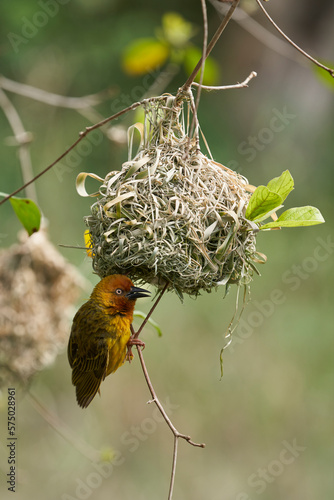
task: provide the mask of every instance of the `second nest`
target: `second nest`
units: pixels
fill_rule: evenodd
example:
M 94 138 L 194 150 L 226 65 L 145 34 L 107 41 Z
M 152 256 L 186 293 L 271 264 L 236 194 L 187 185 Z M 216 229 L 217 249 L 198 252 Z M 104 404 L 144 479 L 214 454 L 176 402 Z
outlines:
M 114 273 L 128 274 L 130 278 L 151 283 L 161 288 L 167 281 L 178 294 L 198 295 L 201 290 L 208 291 L 220 284 L 248 283 L 251 279 L 256 259 L 254 226 L 244 216 L 250 195 L 247 191 L 248 185 L 245 178 L 205 156 L 199 149 L 197 139 L 190 140 L 185 129 L 182 108 L 175 105 L 175 98 L 163 96 L 159 100 L 148 101 L 145 111 L 145 122 L 140 131 L 142 136 L 141 145 L 135 157 L 122 165 L 122 170 L 108 173 L 100 188 L 98 200 L 91 206 L 91 215 L 86 218 L 91 238 L 94 269 L 101 278 Z

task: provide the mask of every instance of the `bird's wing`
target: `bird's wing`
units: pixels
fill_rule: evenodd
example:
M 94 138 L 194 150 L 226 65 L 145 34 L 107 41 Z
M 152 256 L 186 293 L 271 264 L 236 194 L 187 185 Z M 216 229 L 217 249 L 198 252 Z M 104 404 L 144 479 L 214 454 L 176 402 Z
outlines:
M 98 391 L 101 383 L 104 379 L 109 361 L 109 350 L 106 341 L 102 341 L 92 345 L 85 356 L 76 357 L 73 364 L 72 382 L 76 387 L 76 395 L 78 404 L 82 407 L 87 407 Z
M 73 371 L 72 380 L 74 385 L 76 385 L 76 380 L 80 373 L 87 372 L 94 372 L 97 378 L 104 379 L 106 369 L 108 364 L 109 352 L 109 344 L 103 336 L 99 338 L 94 338 L 94 342 L 91 341 L 84 346 L 86 348 L 77 349 L 77 353 L 73 361 L 72 367 Z
M 87 302 L 79 309 L 74 318 L 68 345 L 68 358 L 71 368 L 73 368 L 75 364 L 84 362 L 85 358 L 95 358 L 97 354 L 97 346 L 100 350 L 104 339 L 108 338 L 110 349 L 116 340 L 116 331 L 114 335 L 110 328 L 110 318 L 105 318 L 101 315 L 94 314 L 94 309 L 90 307 L 89 302 Z M 109 335 L 105 335 L 107 331 Z
M 68 357 L 70 365 L 72 369 L 72 382 L 76 387 L 76 393 L 79 406 L 83 407 L 87 407 L 98 391 L 101 383 L 104 380 L 109 361 L 109 351 L 116 340 L 109 335 L 106 337 L 106 330 L 100 318 L 94 321 L 92 315 L 81 314 L 73 324 L 68 346 Z

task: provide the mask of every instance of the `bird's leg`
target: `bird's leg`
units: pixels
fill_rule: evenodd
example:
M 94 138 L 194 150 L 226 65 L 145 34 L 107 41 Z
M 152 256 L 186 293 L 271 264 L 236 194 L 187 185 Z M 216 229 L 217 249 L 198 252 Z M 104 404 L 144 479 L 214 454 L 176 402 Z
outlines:
M 129 361 L 130 364 L 134 356 L 132 352 L 131 346 L 127 346 L 127 352 L 125 357 L 125 361 Z
M 137 338 L 136 338 L 132 335 L 129 340 L 127 344 L 127 353 L 125 359 L 131 362 L 134 356 L 133 355 L 132 350 L 132 346 L 139 346 L 143 348 L 144 350 L 145 346 L 145 342 Z
M 137 346 L 141 346 L 144 350 L 145 346 L 145 342 L 137 338 L 130 338 L 129 342 L 128 342 L 127 346 L 131 348 L 133 345 Z
M 128 352 L 132 352 L 131 351 L 132 346 L 140 346 L 143 350 L 145 347 L 145 342 L 144 342 L 138 338 L 133 338 L 135 337 L 131 336 L 127 344 Z

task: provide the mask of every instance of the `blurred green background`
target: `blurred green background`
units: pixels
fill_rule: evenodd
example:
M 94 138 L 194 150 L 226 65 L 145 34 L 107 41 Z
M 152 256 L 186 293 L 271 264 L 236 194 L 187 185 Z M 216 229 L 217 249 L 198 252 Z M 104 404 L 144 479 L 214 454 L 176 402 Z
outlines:
M 281 41 L 251 0 L 242 4 L 252 17 L 231 22 L 212 54 L 219 68 L 218 84 L 231 84 L 244 80 L 253 69 L 259 73 L 247 89 L 202 94 L 199 112 L 200 124 L 216 160 L 244 174 L 252 185 L 264 184 L 288 168 L 294 177 L 296 189 L 287 199 L 286 208 L 309 204 L 319 208 L 327 222 L 320 226 L 269 232 L 258 236 L 258 250 L 268 255 L 268 261 L 252 284 L 252 299 L 246 309 L 232 345 L 224 353 L 224 378 L 220 381 L 219 352 L 224 343 L 223 336 L 234 311 L 235 289 L 223 300 L 223 290 L 181 303 L 175 295 L 167 295 L 153 316 L 164 332 L 161 339 L 150 326 L 143 335 L 146 345 L 144 355 L 154 386 L 178 430 L 207 445 L 203 451 L 180 441 L 174 500 L 330 499 L 333 494 L 333 323 L 333 188 L 334 88 L 325 83 L 306 60 Z M 146 403 L 150 397 L 137 358 L 106 380 L 101 394 L 86 411 L 76 405 L 65 349 L 52 366 L 36 374 L 30 390 L 81 440 L 95 450 L 118 450 L 113 470 L 96 465 L 61 436 L 39 415 L 24 392 L 18 397 L 18 421 L 19 431 L 17 500 L 32 498 L 65 499 L 81 498 L 149 500 L 167 498 L 173 446 L 172 434 L 157 418 L 155 407 Z M 138 37 L 153 37 L 165 11 L 176 11 L 197 28 L 191 43 L 202 47 L 202 17 L 200 1 L 177 2 L 102 0 L 37 1 L 18 0 L 0 3 L 1 33 L 0 57 L 2 74 L 7 78 L 65 96 L 85 96 L 109 89 L 109 96 L 94 108 L 104 117 L 141 98 L 159 73 L 156 69 L 150 81 L 144 75 L 130 76 L 121 68 L 124 48 Z M 83 245 L 84 218 L 89 212 L 90 200 L 78 197 L 74 181 L 80 171 L 94 172 L 103 177 L 111 170 L 117 170 L 127 158 L 126 145 L 105 138 L 87 154 L 81 154 L 79 160 L 49 172 L 35 183 L 39 204 L 49 222 L 49 233 L 54 244 Z M 31 152 L 35 175 L 62 153 L 91 122 L 73 110 L 54 107 L 7 92 L 27 129 L 34 134 Z M 272 2 L 266 5 L 280 26 L 300 45 L 321 59 L 334 62 L 334 6 L 330 0 L 317 4 L 310 0 Z M 13 134 L 4 116 L 0 111 L 1 191 L 10 192 L 23 183 L 16 151 L 5 142 Z M 8 203 L 1 207 L 1 245 L 7 247 L 16 241 L 20 227 Z M 90 260 L 82 251 L 62 248 L 61 252 L 95 285 Z M 174 93 L 187 77 L 181 68 L 162 91 Z M 210 36 L 216 30 L 221 17 L 210 3 L 208 9 Z M 134 120 L 134 113 L 117 121 L 117 125 L 128 127 Z M 282 115 L 280 131 L 272 130 L 273 117 Z M 56 5 L 43 26 L 45 5 Z M 1 498 L 10 498 L 2 476 Z M 3 394 L 1 423 L 5 425 L 5 394 Z M 7 472 L 6 457 L 1 456 L 1 472 Z M 148 312 L 150 301 L 142 301 L 139 308 Z M 29 23 L 43 25 L 29 32 Z M 269 30 L 263 36 L 260 25 Z M 283 451 L 295 445 L 295 451 Z

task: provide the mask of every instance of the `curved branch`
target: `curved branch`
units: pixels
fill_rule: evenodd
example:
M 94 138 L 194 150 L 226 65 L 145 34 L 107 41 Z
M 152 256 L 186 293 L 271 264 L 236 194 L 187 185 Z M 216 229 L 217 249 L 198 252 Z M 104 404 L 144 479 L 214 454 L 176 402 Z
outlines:
M 334 78 L 334 69 L 328 67 L 324 65 L 310 55 L 289 38 L 274 21 L 266 10 L 263 6 L 261 2 L 261 0 L 255 0 L 267 18 L 270 22 L 285 40 L 303 55 L 316 65 L 326 71 Z

